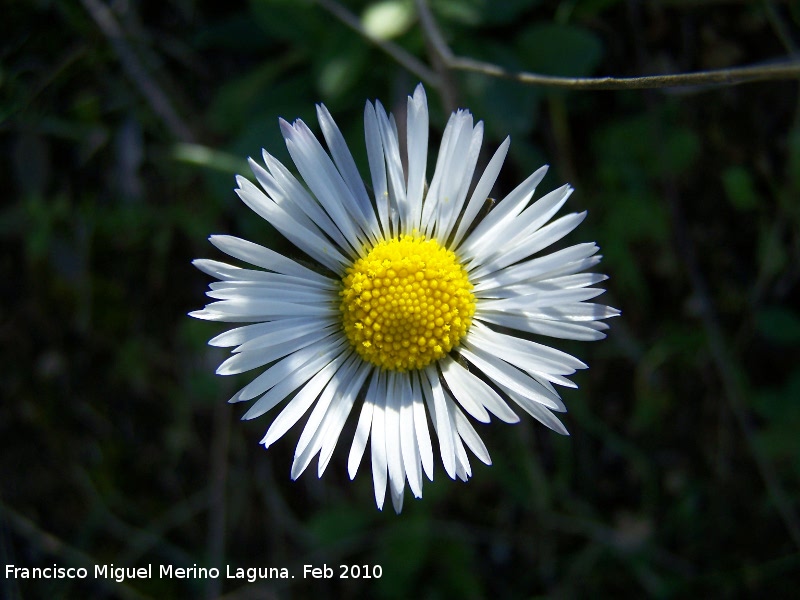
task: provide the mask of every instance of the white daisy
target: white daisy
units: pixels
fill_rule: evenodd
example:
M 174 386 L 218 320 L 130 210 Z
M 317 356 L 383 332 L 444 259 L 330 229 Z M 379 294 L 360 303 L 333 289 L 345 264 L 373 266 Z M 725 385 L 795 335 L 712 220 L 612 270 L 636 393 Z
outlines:
M 618 310 L 588 301 L 605 291 L 594 286 L 607 276 L 584 272 L 600 262 L 595 243 L 582 243 L 547 255 L 534 256 L 575 229 L 587 213 L 570 214 L 547 224 L 573 192 L 568 184 L 531 203 L 535 188 L 547 171 L 541 167 L 502 200 L 482 219 L 478 219 L 508 151 L 509 137 L 499 146 L 470 194 L 484 129 L 466 109 L 455 112 L 446 125 L 432 180 L 427 186 L 428 108 L 421 84 L 407 102 L 407 169 L 403 165 L 396 121 L 379 103 L 365 105 L 365 134 L 373 194 L 369 195 L 341 133 L 327 109 L 319 104 L 317 112 L 328 153 L 303 121 L 280 122 L 287 147 L 305 186 L 282 164 L 264 150 L 265 168 L 249 160 L 259 187 L 237 175 L 239 197 L 321 267 L 315 270 L 255 243 L 222 234 L 209 239 L 222 252 L 259 268 L 243 268 L 212 260 L 195 260 L 196 267 L 218 279 L 206 294 L 217 301 L 190 315 L 205 320 L 250 323 L 212 338 L 209 345 L 235 348 L 216 371 L 223 376 L 268 367 L 233 397 L 230 402 L 255 401 L 242 418 L 256 418 L 289 399 L 260 442 L 268 448 L 312 408 L 297 445 L 290 476 L 295 480 L 318 454 L 318 476 L 326 469 L 346 420 L 355 406 L 359 415 L 348 462 L 349 476 L 355 477 L 369 440 L 376 503 L 382 510 L 387 482 L 395 511 L 401 512 L 406 481 L 415 497 L 422 497 L 423 474 L 433 479 L 434 451 L 429 423 L 433 426 L 446 473 L 466 481 L 472 474 L 466 447 L 487 465 L 492 461 L 469 417 L 486 424 L 491 414 L 510 424 L 520 419 L 509 404 L 516 405 L 551 429 L 568 434 L 554 413 L 566 410 L 553 384 L 577 387 L 565 377 L 587 366 L 573 356 L 531 340 L 535 335 L 580 340 L 600 340 L 608 326 L 601 320 L 618 315 Z

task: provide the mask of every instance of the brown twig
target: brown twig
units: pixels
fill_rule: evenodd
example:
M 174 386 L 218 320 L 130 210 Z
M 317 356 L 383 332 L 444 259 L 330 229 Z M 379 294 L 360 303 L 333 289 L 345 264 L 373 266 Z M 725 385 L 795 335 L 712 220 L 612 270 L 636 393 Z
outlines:
M 182 142 L 194 142 L 196 137 L 189 126 L 183 121 L 173 106 L 169 98 L 147 71 L 127 42 L 121 28 L 110 9 L 99 0 L 81 0 L 84 7 L 90 15 L 112 46 L 127 76 L 151 106 L 152 110 L 163 122 L 174 137 Z
M 117 557 L 115 562 L 119 564 L 131 565 L 147 552 L 153 550 L 174 564 L 190 565 L 195 562 L 193 555 L 168 541 L 165 534 L 175 527 L 186 522 L 207 508 L 207 497 L 203 494 L 197 494 L 172 507 L 163 515 L 144 527 L 134 526 L 116 515 L 107 504 L 107 498 L 97 489 L 88 473 L 81 467 L 76 467 L 73 472 L 74 480 L 86 494 L 90 501 L 104 532 L 116 539 L 124 541 L 125 545 Z
M 510 79 L 527 84 L 581 90 L 653 89 L 658 88 L 719 85 L 727 86 L 766 80 L 782 80 L 800 78 L 800 61 L 790 61 L 777 64 L 754 65 L 734 68 L 702 71 L 686 73 L 635 77 L 568 77 L 552 76 L 523 71 L 511 71 L 495 64 L 455 55 L 445 41 L 425 0 L 416 0 L 420 20 L 425 34 L 443 62 L 449 69 L 476 72 L 489 76 Z
M 385 52 L 410 72 L 416 75 L 423 82 L 430 86 L 438 89 L 440 83 L 438 75 L 415 57 L 393 42 L 377 38 L 368 32 L 362 25 L 359 18 L 335 0 L 316 0 L 321 7 L 339 20 Z
M 8 524 L 11 530 L 25 539 L 39 550 L 55 557 L 68 564 L 87 569 L 94 576 L 94 568 L 98 561 L 50 533 L 42 529 L 35 523 L 12 508 L 0 502 L 0 518 Z M 92 578 L 93 582 L 107 590 L 110 596 L 117 597 L 127 600 L 144 600 L 150 597 L 139 592 L 125 583 L 102 578 Z

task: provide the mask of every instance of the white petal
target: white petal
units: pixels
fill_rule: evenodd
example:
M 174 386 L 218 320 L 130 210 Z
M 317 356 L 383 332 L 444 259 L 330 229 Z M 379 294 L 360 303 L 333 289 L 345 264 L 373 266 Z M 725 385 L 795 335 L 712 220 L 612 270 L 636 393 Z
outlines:
M 340 368 L 345 359 L 345 355 L 340 355 L 326 365 L 300 389 L 294 397 L 278 415 L 271 425 L 260 443 L 267 448 L 285 434 L 305 413 L 317 399 L 322 391 L 328 387 L 332 379 L 337 376 Z
M 455 399 L 469 412 L 473 405 L 477 403 L 507 423 L 519 422 L 519 418 L 490 386 L 449 357 L 440 363 L 443 375 Z M 481 422 L 488 422 L 488 417 L 487 419 Z M 476 415 L 477 420 L 482 421 Z
M 259 277 L 247 276 L 241 279 L 227 279 L 223 281 L 211 282 L 208 287 L 212 290 L 225 290 L 255 288 L 270 291 L 286 286 L 292 289 L 301 289 L 332 292 L 338 292 L 338 285 L 331 280 L 325 281 L 310 280 L 306 278 L 260 271 L 250 271 L 250 273 L 258 273 Z
M 489 235 L 498 227 L 502 227 L 519 215 L 532 196 L 536 187 L 545 175 L 548 167 L 543 166 L 531 175 L 508 195 L 496 204 L 494 208 L 476 227 L 464 241 L 458 249 L 458 254 L 465 260 L 470 260 L 480 256 L 484 236 Z
M 395 494 L 400 494 L 405 487 L 405 471 L 400 438 L 400 396 L 397 384 L 397 373 L 391 370 L 388 374 L 387 390 L 388 394 L 386 402 L 385 421 L 386 452 L 389 475 L 389 484 Z
M 464 155 L 458 159 L 464 165 L 455 176 L 452 192 L 448 192 L 452 199 L 447 208 L 443 213 L 438 226 L 438 235 L 441 240 L 449 240 L 458 218 L 463 211 L 466 197 L 472 182 L 476 165 L 478 160 L 483 139 L 484 126 L 482 121 L 479 121 L 472 130 L 468 146 Z
M 189 313 L 194 317 L 209 320 L 229 320 L 228 317 L 235 318 L 246 317 L 251 321 L 258 321 L 273 320 L 280 317 L 295 317 L 299 316 L 312 317 L 323 317 L 330 316 L 335 309 L 330 303 L 315 305 L 300 303 L 283 302 L 266 299 L 239 298 L 215 302 L 206 305 L 205 310 Z
M 278 333 L 284 331 L 291 331 L 298 326 L 303 325 L 309 322 L 308 318 L 288 318 L 264 323 L 258 323 L 244 326 L 229 330 L 211 339 L 207 344 L 218 347 L 229 347 L 241 345 L 261 336 L 273 333 Z M 311 320 L 310 322 L 320 328 L 329 325 L 332 321 L 325 319 Z
M 348 261 L 340 252 L 336 244 L 331 242 L 316 225 L 312 228 L 305 226 L 295 219 L 280 206 L 266 196 L 251 184 L 247 185 L 247 180 L 241 177 L 240 183 L 241 187 L 235 191 L 242 201 L 265 218 L 283 235 L 296 246 L 323 265 L 337 273 L 342 272 Z
M 337 294 L 331 290 L 321 290 L 306 286 L 299 286 L 286 284 L 279 287 L 271 286 L 264 287 L 255 285 L 249 285 L 234 287 L 227 287 L 219 289 L 211 289 L 206 295 L 213 299 L 228 300 L 250 299 L 261 300 L 279 297 L 282 302 L 317 304 L 321 302 L 329 302 Z
M 418 448 L 415 427 L 412 390 L 410 382 L 410 374 L 402 373 L 396 377 L 400 403 L 400 442 L 404 466 L 409 485 L 415 497 L 420 498 L 422 494 L 422 475 L 420 465 L 420 456 Z
M 565 304 L 557 307 L 550 307 L 538 310 L 549 318 L 576 321 L 592 321 L 614 317 L 620 314 L 619 310 L 609 306 L 585 302 Z
M 510 137 L 506 137 L 504 141 L 496 151 L 483 173 L 462 215 L 457 229 L 452 241 L 452 246 L 457 247 L 468 229 L 471 225 L 479 211 L 486 201 L 496 181 L 507 154 L 510 143 Z
M 473 396 L 469 387 L 472 382 L 463 375 L 464 369 L 459 365 L 450 357 L 446 356 L 439 364 L 443 376 L 448 386 L 452 391 L 461 406 L 474 418 L 480 422 L 487 423 L 491 420 L 487 410 L 479 400 Z
M 291 393 L 316 374 L 324 364 L 335 359 L 335 352 L 342 352 L 340 348 L 327 354 L 322 355 L 308 362 L 288 377 L 279 382 L 257 400 L 243 416 L 242 420 L 250 420 L 262 415 L 283 400 Z
M 529 314 L 536 313 L 538 308 L 559 308 L 565 305 L 582 303 L 604 293 L 605 289 L 595 288 L 577 288 L 573 289 L 563 289 L 540 291 L 527 295 L 496 299 L 480 299 L 481 310 L 490 310 L 500 312 L 523 312 Z
M 514 303 L 502 304 L 498 301 L 492 300 L 480 301 L 480 310 L 475 310 L 480 319 L 486 314 L 497 313 L 503 314 L 518 315 L 531 318 L 570 321 L 590 322 L 614 317 L 620 314 L 617 309 L 600 304 L 584 302 L 572 302 L 560 304 L 542 301 L 544 306 L 536 306 L 539 301 L 531 300 L 531 308 L 514 307 Z
M 441 242 L 446 242 L 446 224 L 455 206 L 459 187 L 466 170 L 466 160 L 473 129 L 473 118 L 469 111 L 459 110 L 451 115 L 444 132 L 434 173 L 426 199 L 427 217 L 423 212 L 423 220 L 426 224 L 427 235 L 435 235 Z
M 357 214 L 356 203 L 335 166 L 316 138 L 303 121 L 298 119 L 292 125 L 281 119 L 280 124 L 286 143 L 287 148 L 295 164 L 303 179 L 337 227 L 344 235 L 353 251 L 357 252 L 364 244 L 363 234 L 357 228 L 352 217 Z
M 540 318 L 523 314 L 506 314 L 501 312 L 481 311 L 480 313 L 476 312 L 473 319 L 499 325 L 505 327 L 542 335 L 564 339 L 569 339 L 585 341 L 593 341 L 602 339 L 607 336 L 600 331 L 598 326 L 604 325 L 603 323 L 591 321 L 585 322 L 566 322 Z
M 423 381 L 420 385 L 420 372 L 415 372 L 412 377 L 412 392 L 415 429 L 420 457 L 424 471 L 429 480 L 433 481 L 433 457 L 431 439 L 428 427 L 427 419 L 421 385 L 428 385 L 427 381 Z
M 469 113 L 463 110 L 454 131 L 454 136 L 444 163 L 442 175 L 438 182 L 438 187 L 433 182 L 429 194 L 435 199 L 438 206 L 435 235 L 441 242 L 446 242 L 458 215 L 463 207 L 463 198 L 467 193 L 462 189 L 470 186 L 482 139 L 483 127 L 481 122 L 473 129 L 473 116 Z
M 320 456 L 317 476 L 321 476 L 329 463 L 341 432 L 366 378 L 373 368 L 369 363 L 361 362 L 356 373 L 351 379 L 343 393 L 334 402 L 329 409 L 331 416 L 330 421 L 325 430 L 324 441 L 320 450 Z
M 363 382 L 363 378 L 357 368 L 367 366 L 352 352 L 346 363 L 324 391 L 315 406 L 304 429 L 295 451 L 295 455 L 292 467 L 292 478 L 295 479 L 303 473 L 315 455 L 320 452 L 320 461 L 318 467 L 318 477 L 324 472 L 337 441 L 343 425 L 351 408 L 355 395 Z
M 573 191 L 570 185 L 564 185 L 541 198 L 527 208 L 513 220 L 504 222 L 485 234 L 482 241 L 485 252 L 475 261 L 484 266 L 497 263 L 499 258 L 506 258 L 511 254 L 514 258 L 508 260 L 504 266 L 515 263 L 521 259 L 529 256 L 541 248 L 532 248 L 533 244 L 528 243 L 529 239 L 539 233 L 539 229 L 561 208 Z
M 469 335 L 471 336 L 470 342 L 488 352 L 492 352 L 501 357 L 506 354 L 508 350 L 512 350 L 522 355 L 528 356 L 532 365 L 538 365 L 531 368 L 545 371 L 551 371 L 558 374 L 567 375 L 574 373 L 576 369 L 585 369 L 587 365 L 573 356 L 545 345 L 494 331 L 489 328 L 478 323 L 473 322 Z
M 395 492 L 394 489 L 390 489 L 393 507 L 396 513 L 399 514 L 401 513 L 403 507 L 404 495 L 403 491 Z
M 249 263 L 275 272 L 317 281 L 326 284 L 330 283 L 330 279 L 305 267 L 294 261 L 268 248 L 243 239 L 227 235 L 213 235 L 209 237 L 209 241 L 222 251 L 229 255 Z
M 415 90 L 413 97 L 409 97 L 407 109 L 407 158 L 408 170 L 407 199 L 409 207 L 409 220 L 406 233 L 410 233 L 413 228 L 419 229 L 422 210 L 423 197 L 426 179 L 429 127 L 427 101 L 423 87 L 420 83 Z
M 308 334 L 325 332 L 335 327 L 340 327 L 340 324 L 331 320 L 324 321 L 315 319 L 309 320 L 306 319 L 304 323 L 296 324 L 292 329 L 288 330 L 282 328 L 278 331 L 274 330 L 254 338 L 242 344 L 233 350 L 233 352 L 251 352 L 257 350 L 264 350 L 272 348 L 280 344 L 294 340 Z
M 389 237 L 393 234 L 391 224 L 391 212 L 383 144 L 379 130 L 378 120 L 375 108 L 371 103 L 367 102 L 365 108 L 364 119 L 367 154 L 379 220 L 384 238 Z
M 273 275 L 273 273 L 262 271 L 247 269 L 208 259 L 197 259 L 191 262 L 196 267 L 203 272 L 221 280 L 233 280 L 268 281 L 269 276 Z
M 348 473 L 351 480 L 355 477 L 366 447 L 370 432 L 374 402 L 372 400 L 375 396 L 378 378 L 376 373 L 374 373 L 368 387 L 362 407 L 348 459 Z
M 422 380 L 422 388 L 428 408 L 431 413 L 435 429 L 439 442 L 442 459 L 445 470 L 450 478 L 454 479 L 456 475 L 456 465 L 454 441 L 454 431 L 451 425 L 451 420 L 440 381 L 438 372 L 434 366 L 429 366 L 423 371 L 428 381 L 427 387 Z
M 455 422 L 459 435 L 480 461 L 487 465 L 491 465 L 492 463 L 488 450 L 483 442 L 464 414 L 455 407 Z
M 330 113 L 324 105 L 317 105 L 317 111 L 318 119 L 324 136 L 340 174 L 350 192 L 358 211 L 358 221 L 367 235 L 373 242 L 377 241 L 380 233 L 376 216 L 362 179 L 343 136 Z
M 346 249 L 348 245 L 343 235 L 320 204 L 283 164 L 266 151 L 262 149 L 262 158 L 283 197 L 273 197 L 276 203 L 292 215 L 296 215 L 298 210 L 310 219 L 320 231 L 332 238 L 339 248 Z
M 508 242 L 506 251 L 501 255 L 485 261 L 481 260 L 481 265 L 474 272 L 474 277 L 479 277 L 483 274 L 498 270 L 529 257 L 535 253 L 561 239 L 576 228 L 585 218 L 587 213 L 585 212 L 567 215 L 529 235 L 519 236 Z M 492 244 L 503 238 L 486 242 Z
M 445 395 L 448 408 L 449 428 L 457 434 L 453 436 L 453 440 L 456 462 L 456 476 L 463 481 L 467 481 L 472 474 L 468 456 L 465 449 L 461 438 L 457 433 L 457 427 L 455 419 L 455 415 L 458 408 L 450 395 L 447 392 Z
M 605 325 L 601 323 L 580 323 L 564 322 L 538 319 L 534 324 L 529 318 L 529 325 L 526 330 L 536 334 L 565 339 L 569 339 L 581 341 L 595 341 L 603 339 L 607 336 L 595 328 L 595 325 Z
M 334 380 L 328 386 L 320 396 L 307 420 L 297 444 L 295 452 L 296 456 L 304 452 L 309 445 L 315 431 L 319 429 L 331 403 L 344 389 L 355 372 L 357 364 L 361 361 L 356 353 L 350 352 Z M 319 448 L 310 454 L 309 459 L 314 455 Z
M 391 204 L 397 210 L 401 231 L 410 221 L 410 211 L 407 201 L 405 180 L 396 129 L 396 125 L 393 125 L 381 103 L 376 100 L 375 107 L 379 131 L 383 147 L 388 177 L 389 193 Z
M 322 331 L 312 331 L 296 338 L 276 343 L 270 347 L 237 353 L 225 360 L 218 368 L 216 373 L 220 375 L 231 375 L 245 372 L 262 366 L 315 343 L 322 342 L 332 335 L 340 335 L 339 332 L 332 332 L 328 330 Z
M 497 358 L 493 354 L 483 351 L 479 348 L 466 344 L 460 351 L 463 356 L 495 383 L 500 384 L 521 394 L 529 397 L 555 410 L 563 410 L 564 406 L 557 394 L 552 393 L 534 379 L 511 364 Z
M 528 295 L 548 291 L 583 288 L 609 279 L 606 275 L 594 273 L 578 273 L 536 281 L 532 280 L 503 286 L 488 287 L 484 285 L 479 291 L 476 286 L 473 290 L 477 298 L 504 298 Z
M 470 279 L 474 282 L 476 292 L 496 287 L 522 282 L 544 280 L 558 275 L 575 273 L 589 267 L 581 268 L 584 263 L 588 265 L 590 260 L 592 265 L 596 264 L 596 258 L 590 258 L 599 250 L 594 242 L 580 244 L 497 271 Z M 574 271 L 564 272 L 565 267 L 574 267 Z
M 373 484 L 377 507 L 382 510 L 385 497 L 387 478 L 387 456 L 385 422 L 384 416 L 388 393 L 386 382 L 386 377 L 383 371 L 379 370 L 377 374 L 378 381 L 376 386 L 377 396 L 373 401 L 372 425 L 370 437 L 371 459 L 373 478 Z
M 456 113 L 453 113 L 448 120 L 441 140 L 433 177 L 428 189 L 423 207 L 422 220 L 421 224 L 423 233 L 429 237 L 432 235 L 436 225 L 438 212 L 438 205 L 436 201 L 439 195 L 439 190 L 445 168 L 445 164 L 449 162 L 450 147 L 460 125 L 461 115 L 461 110 Z
M 235 323 L 259 321 L 260 320 L 268 320 L 268 317 L 264 317 L 263 319 L 255 318 L 251 315 L 230 315 L 224 314 L 214 311 L 208 311 L 204 309 L 186 313 L 191 317 L 198 319 L 210 321 L 221 322 Z
M 551 286 L 554 288 L 569 289 L 581 288 L 596 284 L 607 280 L 608 276 L 603 274 L 593 273 L 579 273 L 550 278 L 540 281 L 537 285 L 544 287 Z
M 251 158 L 249 164 L 257 180 L 267 193 L 267 196 L 251 192 L 248 196 L 248 205 L 263 218 L 269 221 L 272 210 L 266 199 L 270 199 L 303 228 L 319 234 L 323 232 L 334 240 L 340 248 L 348 248 L 347 241 L 322 208 L 289 173 L 281 182 L 294 181 L 288 189 L 283 188 L 277 179 Z M 237 177 L 237 181 L 242 189 L 248 187 L 243 177 L 241 182 Z M 276 159 L 274 162 L 280 164 Z M 264 152 L 266 157 L 268 153 Z
M 280 382 L 285 381 L 291 381 L 302 377 L 302 373 L 309 373 L 305 380 L 298 382 L 294 389 L 313 375 L 312 371 L 319 368 L 331 360 L 339 353 L 342 346 L 347 342 L 343 339 L 333 336 L 328 344 L 321 346 L 308 346 L 294 353 L 289 355 L 270 367 L 246 386 L 232 398 L 231 402 L 246 401 L 262 394 Z
M 563 435 L 569 435 L 567 430 L 558 418 L 557 418 L 545 407 L 537 402 L 531 400 L 522 395 L 518 394 L 512 390 L 504 388 L 500 385 L 513 401 L 514 401 L 522 408 L 532 416 L 547 427 Z
M 299 478 L 313 459 L 324 436 L 324 428 L 318 428 L 313 431 L 313 435 L 308 445 L 303 452 L 295 454 L 291 467 L 290 475 L 292 480 Z

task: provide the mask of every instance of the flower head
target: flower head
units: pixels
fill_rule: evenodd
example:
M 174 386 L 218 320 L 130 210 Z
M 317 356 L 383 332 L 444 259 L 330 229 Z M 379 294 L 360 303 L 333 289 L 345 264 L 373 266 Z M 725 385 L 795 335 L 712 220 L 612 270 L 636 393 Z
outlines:
M 253 419 L 286 402 L 261 441 L 268 448 L 310 410 L 295 453 L 291 474 L 296 479 L 318 454 L 318 475 L 325 471 L 349 414 L 359 413 L 348 462 L 349 476 L 355 477 L 369 441 L 376 503 L 382 509 L 387 483 L 395 510 L 401 511 L 406 481 L 415 497 L 421 497 L 423 474 L 432 480 L 434 468 L 433 426 L 445 472 L 466 481 L 472 475 L 467 448 L 481 461 L 491 465 L 489 453 L 470 421 L 489 422 L 491 414 L 510 424 L 519 420 L 513 404 L 558 433 L 568 433 L 553 413 L 566 410 L 553 384 L 576 387 L 565 377 L 587 366 L 572 356 L 530 339 L 539 336 L 592 341 L 605 337 L 603 319 L 618 315 L 615 309 L 588 301 L 605 291 L 593 286 L 607 277 L 586 271 L 600 262 L 595 243 L 583 243 L 548 254 L 538 253 L 574 230 L 586 213 L 568 215 L 549 222 L 573 191 L 567 184 L 531 203 L 535 187 L 545 175 L 546 166 L 533 173 L 482 219 L 478 217 L 496 180 L 509 147 L 508 137 L 499 147 L 472 188 L 484 127 L 466 110 L 455 111 L 446 125 L 432 179 L 427 185 L 428 109 L 421 84 L 407 101 L 407 168 L 403 166 L 396 123 L 379 102 L 365 105 L 365 131 L 373 195 L 369 195 L 343 137 L 327 109 L 319 104 L 317 111 L 328 153 L 302 121 L 280 123 L 287 147 L 305 185 L 265 150 L 264 167 L 249 160 L 259 187 L 238 175 L 236 194 L 319 266 L 313 269 L 262 246 L 232 236 L 211 236 L 210 241 L 226 254 L 258 268 L 243 268 L 212 260 L 195 260 L 196 267 L 219 280 L 210 284 L 209 296 L 217 301 L 190 315 L 205 320 L 252 323 L 224 332 L 208 343 L 234 349 L 216 371 L 223 376 L 268 367 L 233 397 L 230 402 L 254 401 L 243 418 Z

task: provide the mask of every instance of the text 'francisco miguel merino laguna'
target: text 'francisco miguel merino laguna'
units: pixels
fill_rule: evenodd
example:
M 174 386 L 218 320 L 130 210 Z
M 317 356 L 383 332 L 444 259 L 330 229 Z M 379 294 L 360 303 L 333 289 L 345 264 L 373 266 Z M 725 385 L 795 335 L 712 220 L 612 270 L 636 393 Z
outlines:
M 5 566 L 6 579 L 86 579 L 92 574 L 95 579 L 112 579 L 120 583 L 132 579 L 150 579 L 154 577 L 170 579 L 218 579 L 221 575 L 220 568 L 191 566 L 184 568 L 171 565 L 158 565 L 157 571 L 152 564 L 139 567 L 119 567 L 112 564 L 102 565 L 95 565 L 93 570 L 82 567 L 62 567 L 56 564 L 46 567 L 21 567 L 10 564 Z M 251 583 L 261 579 L 287 579 L 291 577 L 286 567 L 235 568 L 226 564 L 225 577 L 229 579 L 245 579 Z

